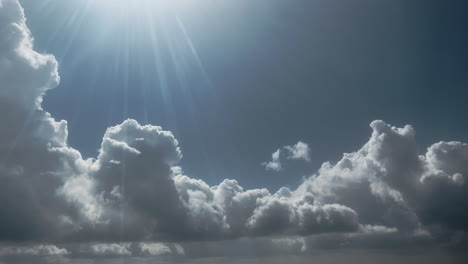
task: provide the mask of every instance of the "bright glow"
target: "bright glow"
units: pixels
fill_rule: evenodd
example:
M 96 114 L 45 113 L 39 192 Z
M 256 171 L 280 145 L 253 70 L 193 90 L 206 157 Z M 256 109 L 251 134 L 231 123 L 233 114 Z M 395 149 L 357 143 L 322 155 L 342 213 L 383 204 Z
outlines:
M 172 11 L 176 8 L 184 7 L 184 5 L 188 5 L 193 4 L 194 0 L 91 0 L 101 11 L 114 13 L 112 14 L 117 15 L 117 14 L 124 15 L 141 15 L 149 9 L 153 10 L 155 9 L 159 11 Z

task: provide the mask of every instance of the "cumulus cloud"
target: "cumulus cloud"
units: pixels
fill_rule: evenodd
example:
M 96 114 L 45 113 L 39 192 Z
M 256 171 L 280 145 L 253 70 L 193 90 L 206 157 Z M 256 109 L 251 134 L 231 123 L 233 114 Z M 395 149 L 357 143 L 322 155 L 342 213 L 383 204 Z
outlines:
M 272 154 L 272 160 L 268 162 L 263 162 L 262 165 L 268 170 L 279 171 L 283 168 L 282 167 L 280 160 L 280 156 L 281 150 L 279 149 Z
M 308 144 L 300 141 L 299 142 L 292 146 L 285 146 L 284 148 L 288 151 L 288 155 L 287 157 L 288 159 L 301 160 L 308 162 L 310 161 L 310 149 Z
M 467 189 L 465 177 L 468 173 L 468 145 L 460 142 L 440 142 L 430 146 L 424 155 L 418 151 L 414 129 L 408 125 L 400 128 L 378 121 L 371 122 L 372 134 L 367 143 L 358 151 L 345 154 L 337 163 L 325 162 L 318 171 L 294 189 L 284 187 L 273 193 L 265 188 L 246 190 L 235 180 L 229 178 L 211 186 L 202 180 L 188 177 L 177 164 L 183 158 L 178 142 L 172 133 L 157 126 L 140 124 L 134 120 L 127 120 L 106 130 L 97 157 L 85 160 L 78 151 L 67 144 L 68 130 L 66 121 L 57 121 L 41 107 L 43 93 L 57 85 L 59 79 L 56 60 L 50 55 L 39 54 L 33 50 L 32 38 L 26 26 L 23 10 L 16 0 L 4 0 L 0 6 L 0 120 L 0 240 L 26 243 L 32 241 L 58 241 L 65 244 L 74 241 L 82 241 L 84 245 L 70 250 L 51 245 L 34 245 L 27 247 L 2 247 L 0 255 L 28 254 L 33 255 L 66 255 L 75 250 L 84 254 L 104 256 L 165 255 L 197 255 L 195 248 L 205 241 L 245 241 L 246 236 L 253 245 L 262 244 L 270 253 L 280 246 L 301 253 L 315 243 L 343 243 L 343 237 L 350 243 L 364 245 L 366 240 L 372 242 L 433 239 L 446 241 L 467 230 L 468 214 L 465 209 L 468 205 Z M 286 146 L 273 153 L 271 162 L 263 163 L 267 169 L 281 170 L 281 153 L 288 159 L 310 161 L 310 150 L 307 144 L 300 141 L 292 146 Z M 173 242 L 188 243 L 183 246 Z
M 9 0 L 3 1 L 0 10 L 0 78 L 0 122 L 2 126 L 0 133 L 0 238 L 7 240 L 21 240 L 54 236 L 58 236 L 67 231 L 70 222 L 60 220 L 73 218 L 73 211 L 65 201 L 56 198 L 56 191 L 62 184 L 67 174 L 78 172 L 84 168 L 86 162 L 82 160 L 79 152 L 67 146 L 67 121 L 57 121 L 40 107 L 43 93 L 56 86 L 59 80 L 56 61 L 52 55 L 39 54 L 32 49 L 32 38 L 26 25 L 23 10 L 17 1 Z
M 261 163 L 261 165 L 265 167 L 266 170 L 279 171 L 283 169 L 282 162 L 282 157 L 291 160 L 302 160 L 306 162 L 310 162 L 310 149 L 308 144 L 300 141 L 292 146 L 285 146 L 276 150 L 272 155 L 272 160 L 270 161 Z
M 436 224 L 451 228 L 466 228 L 461 219 L 466 219 L 466 213 L 462 210 L 455 209 L 451 202 L 456 201 L 462 205 L 466 204 L 466 188 L 463 175 L 466 171 L 467 157 L 464 153 L 465 144 L 454 142 L 448 143 L 444 142 L 436 143 L 428 148 L 426 155 L 418 155 L 414 129 L 408 125 L 402 128 L 393 127 L 381 121 L 374 121 L 371 125 L 373 132 L 368 142 L 357 152 L 345 154 L 341 160 L 335 164 L 324 163 L 317 174 L 306 180 L 298 190 L 303 191 L 310 191 L 319 201 L 334 202 L 348 206 L 356 210 L 362 223 L 381 223 L 389 227 L 397 228 L 401 231 L 410 232 Z M 440 200 L 441 195 L 448 199 Z M 451 157 L 449 162 L 445 157 Z

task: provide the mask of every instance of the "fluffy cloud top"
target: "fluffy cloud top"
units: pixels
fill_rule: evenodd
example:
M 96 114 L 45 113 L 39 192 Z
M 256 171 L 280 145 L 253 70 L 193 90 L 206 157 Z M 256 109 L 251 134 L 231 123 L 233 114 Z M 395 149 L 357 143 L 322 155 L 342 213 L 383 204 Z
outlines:
M 53 56 L 36 53 L 33 49 L 32 39 L 26 25 L 23 11 L 17 0 L 3 0 L 0 6 L 0 121 L 0 239 L 6 241 L 56 241 L 60 243 L 82 242 L 90 243 L 83 252 L 96 255 L 131 255 L 135 254 L 164 255 L 171 252 L 182 256 L 187 251 L 178 244 L 161 244 L 160 242 L 176 242 L 238 239 L 244 237 L 252 238 L 274 236 L 271 248 L 281 245 L 304 251 L 311 242 L 304 239 L 313 234 L 328 235 L 331 242 L 337 235 L 359 243 L 366 240 L 383 243 L 388 239 L 397 237 L 401 240 L 424 239 L 446 241 L 468 229 L 468 201 L 465 177 L 468 173 L 468 145 L 460 142 L 440 142 L 430 146 L 425 154 L 420 155 L 417 148 L 414 129 L 408 125 L 402 128 L 393 127 L 381 121 L 371 122 L 372 134 L 368 142 L 356 152 L 344 154 L 342 159 L 335 164 L 326 161 L 317 173 L 308 178 L 296 189 L 282 188 L 273 194 L 267 189 L 245 190 L 236 180 L 226 179 L 217 185 L 211 186 L 201 180 L 186 176 L 176 165 L 182 157 L 178 144 L 172 133 L 157 126 L 141 125 L 136 120 L 125 120 L 121 124 L 108 128 L 103 137 L 99 154 L 96 158 L 84 160 L 79 152 L 67 145 L 67 121 L 57 121 L 41 108 L 42 94 L 58 84 L 57 63 Z M 41 245 L 25 249 L 8 247 L 2 250 L 3 254 L 68 254 L 68 249 Z M 284 148 L 289 159 L 310 160 L 308 145 L 302 142 Z M 274 171 L 281 169 L 279 148 L 272 156 L 273 161 L 263 164 Z
M 310 191 L 319 201 L 328 202 L 335 202 L 349 206 L 359 213 L 361 223 L 380 223 L 390 227 L 397 227 L 400 231 L 413 232 L 422 228 L 429 228 L 433 225 L 441 225 L 448 228 L 466 228 L 460 219 L 466 219 L 466 213 L 457 206 L 453 206 L 452 202 L 462 205 L 467 204 L 466 187 L 463 183 L 467 165 L 466 144 L 458 142 L 440 142 L 429 147 L 426 155 L 422 156 L 418 154 L 415 138 L 415 130 L 410 126 L 399 128 L 390 126 L 381 121 L 374 121 L 371 125 L 373 132 L 371 138 L 359 151 L 347 154 L 336 164 L 324 163 L 317 174 L 306 180 L 298 190 L 303 191 Z M 450 161 L 444 158 L 450 156 Z M 447 197 L 441 201 L 440 197 Z

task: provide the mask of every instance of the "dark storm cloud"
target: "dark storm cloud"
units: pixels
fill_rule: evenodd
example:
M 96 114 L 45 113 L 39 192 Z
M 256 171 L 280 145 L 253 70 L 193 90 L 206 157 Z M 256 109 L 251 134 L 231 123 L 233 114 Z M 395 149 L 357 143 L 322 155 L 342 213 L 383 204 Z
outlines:
M 186 176 L 177 164 L 183 156 L 173 133 L 157 126 L 142 125 L 131 118 L 106 130 L 97 158 L 84 160 L 79 152 L 67 144 L 68 131 L 66 121 L 57 121 L 41 108 L 42 94 L 58 84 L 57 63 L 53 56 L 36 53 L 32 48 L 32 39 L 26 26 L 23 11 L 16 0 L 2 0 L 0 7 L 0 100 L 1 104 L 0 159 L 0 238 L 3 242 L 0 257 L 20 263 L 32 256 L 40 256 L 47 263 L 87 263 L 79 257 L 99 258 L 153 256 L 164 257 L 204 257 L 241 254 L 254 248 L 266 256 L 279 253 L 290 254 L 309 252 L 314 247 L 367 247 L 397 244 L 422 245 L 429 243 L 462 244 L 466 242 L 468 193 L 465 181 L 468 170 L 468 145 L 458 142 L 440 142 L 431 146 L 423 156 L 418 153 L 414 129 L 408 125 L 400 129 L 377 120 L 371 123 L 372 135 L 366 144 L 356 152 L 346 154 L 335 164 L 325 162 L 317 173 L 305 179 L 297 189 L 283 187 L 274 194 L 266 189 L 245 190 L 236 180 L 226 179 L 212 187 L 202 180 Z M 308 146 L 300 141 L 297 145 L 284 148 L 289 159 L 310 160 Z M 19 246 L 8 241 L 23 242 Z

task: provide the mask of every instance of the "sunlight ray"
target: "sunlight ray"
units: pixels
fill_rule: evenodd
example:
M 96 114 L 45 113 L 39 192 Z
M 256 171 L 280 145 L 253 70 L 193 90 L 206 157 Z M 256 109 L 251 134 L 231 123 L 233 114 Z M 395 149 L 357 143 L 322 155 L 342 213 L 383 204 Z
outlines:
M 203 76 L 206 83 L 212 92 L 216 93 L 216 90 L 215 90 L 211 80 L 208 75 L 195 47 L 190 37 L 187 32 L 185 27 L 184 24 L 177 14 L 175 17 L 178 25 L 189 48 L 192 56 L 195 61 L 195 62 Z

